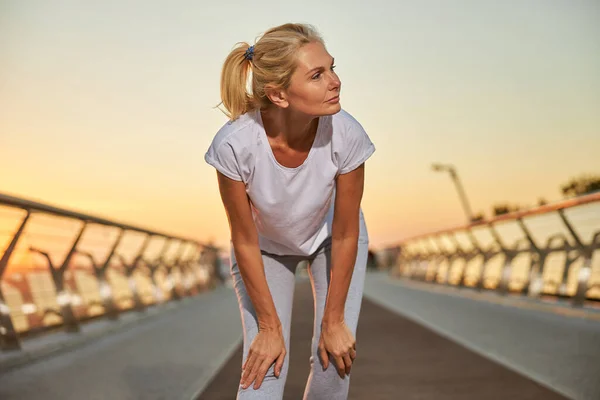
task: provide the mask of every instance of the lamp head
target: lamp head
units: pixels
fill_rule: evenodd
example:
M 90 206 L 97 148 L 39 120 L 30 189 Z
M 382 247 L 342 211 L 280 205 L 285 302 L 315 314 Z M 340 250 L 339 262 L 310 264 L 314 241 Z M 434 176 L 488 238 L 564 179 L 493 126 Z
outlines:
M 447 168 L 443 165 L 438 163 L 435 163 L 431 166 L 433 171 L 442 171 L 446 169 Z

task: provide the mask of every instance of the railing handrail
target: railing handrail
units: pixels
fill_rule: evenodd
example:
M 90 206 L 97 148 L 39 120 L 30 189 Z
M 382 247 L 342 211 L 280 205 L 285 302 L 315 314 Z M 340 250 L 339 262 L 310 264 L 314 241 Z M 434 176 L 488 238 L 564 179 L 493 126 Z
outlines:
M 115 221 L 85 213 L 70 210 L 15 196 L 0 192 L 0 205 L 6 205 L 27 210 L 31 210 L 68 218 L 72 218 L 102 225 L 120 228 L 126 230 L 138 232 L 147 234 L 151 236 L 155 236 L 164 237 L 186 242 L 194 243 L 201 247 L 206 248 L 216 249 L 214 246 L 208 245 L 197 240 L 155 231 L 145 228 Z
M 516 211 L 475 222 L 460 225 L 435 231 L 431 231 L 406 238 L 398 241 L 399 244 L 420 239 L 431 236 L 435 236 L 485 225 L 508 220 L 514 220 L 525 217 L 560 210 L 595 202 L 600 200 L 600 192 L 597 192 L 561 201 L 532 208 L 526 210 Z M 385 246 L 386 248 L 393 247 L 393 246 Z

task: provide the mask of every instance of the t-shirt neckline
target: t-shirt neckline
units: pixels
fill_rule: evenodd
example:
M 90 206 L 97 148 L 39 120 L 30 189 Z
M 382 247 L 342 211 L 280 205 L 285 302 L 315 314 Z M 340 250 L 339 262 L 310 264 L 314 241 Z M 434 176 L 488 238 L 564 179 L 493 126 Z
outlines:
M 303 163 L 296 167 L 288 167 L 283 165 L 278 162 L 274 154 L 269 142 L 263 122 L 261 113 L 259 108 L 255 109 L 256 115 L 256 119 L 260 126 L 260 133 L 264 142 L 265 142 L 266 150 L 273 163 L 278 167 L 283 170 L 292 172 L 297 171 L 301 169 L 306 165 L 307 165 L 313 154 L 318 144 L 318 141 L 320 137 L 320 133 L 323 127 L 324 121 L 323 117 L 318 117 L 318 123 L 317 128 L 314 139 L 308 154 L 306 158 Z

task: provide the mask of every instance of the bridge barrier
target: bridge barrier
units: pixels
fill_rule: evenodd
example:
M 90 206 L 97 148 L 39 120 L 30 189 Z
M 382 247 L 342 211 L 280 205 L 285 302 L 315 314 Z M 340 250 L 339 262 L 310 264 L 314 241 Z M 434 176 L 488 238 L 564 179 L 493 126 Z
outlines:
M 392 246 L 379 253 L 380 263 L 390 267 L 390 273 L 395 276 L 446 285 L 472 287 L 481 290 L 496 290 L 502 293 L 520 293 L 531 297 L 556 296 L 571 299 L 573 306 L 581 306 L 587 301 L 600 300 L 600 192 L 579 197 L 522 211 L 502 215 L 489 220 L 424 234 L 404 240 L 396 246 Z
M 127 224 L 0 193 L 0 350 L 5 351 L 21 349 L 21 338 L 60 327 L 69 332 L 79 332 L 81 322 L 96 318 L 118 319 L 120 313 L 131 310 L 143 313 L 147 307 L 160 303 L 179 299 L 211 288 L 219 283 L 219 260 L 217 248 L 191 239 Z

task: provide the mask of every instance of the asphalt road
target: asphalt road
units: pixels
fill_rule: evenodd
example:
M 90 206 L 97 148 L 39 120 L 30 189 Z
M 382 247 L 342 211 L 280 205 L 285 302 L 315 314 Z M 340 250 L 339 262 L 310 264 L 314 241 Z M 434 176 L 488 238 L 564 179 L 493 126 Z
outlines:
M 449 290 L 446 294 L 423 289 L 423 285 L 415 285 L 381 275 L 371 275 L 367 280 L 365 290 L 368 298 L 441 334 L 484 356 L 558 391 L 569 398 L 585 400 L 600 400 L 600 321 L 589 320 L 565 315 L 569 310 L 559 313 L 546 312 L 494 303 L 494 296 L 484 296 L 491 301 L 478 301 L 461 295 L 461 291 Z
M 454 342 L 416 323 L 365 298 L 362 305 L 357 335 L 358 357 L 351 373 L 349 400 L 482 400 L 531 400 L 535 399 L 556 400 L 565 398 L 557 393 Z M 312 292 L 309 283 L 305 281 L 299 283 L 295 290 L 291 332 L 290 365 L 285 387 L 284 400 L 302 400 L 309 369 L 310 344 L 313 319 Z M 196 400 L 229 400 L 235 398 L 240 376 L 242 349 L 241 345 Z M 369 292 L 379 285 L 369 277 L 367 281 Z M 342 400 L 334 396 L 326 400 Z
M 352 374 L 350 399 L 554 399 L 567 398 L 596 400 L 600 398 L 600 322 L 475 300 L 460 295 L 425 290 L 376 274 L 368 276 L 357 336 L 360 352 Z M 161 316 L 141 323 L 125 331 L 112 333 L 90 344 L 13 370 L 0 376 L 0 400 L 55 399 L 149 399 L 189 399 L 201 392 L 199 399 L 234 399 L 239 378 L 240 342 L 241 327 L 236 299 L 232 289 L 219 288 Z M 309 282 L 300 278 L 294 304 L 290 374 L 286 383 L 286 399 L 301 399 L 307 375 L 312 321 L 312 302 Z

